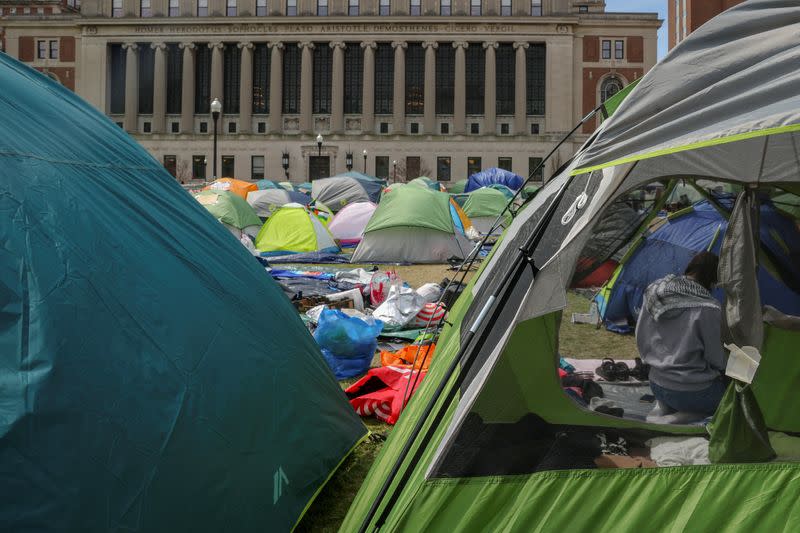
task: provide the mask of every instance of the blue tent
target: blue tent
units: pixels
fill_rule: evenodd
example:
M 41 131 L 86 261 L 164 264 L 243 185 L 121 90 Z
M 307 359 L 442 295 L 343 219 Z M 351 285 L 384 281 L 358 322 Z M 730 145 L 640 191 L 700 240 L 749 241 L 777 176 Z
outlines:
M 4 54 L 0 54 L 0 335 L 0 475 L 2 490 L 0 531 L 289 531 L 337 466 L 365 433 L 295 309 L 253 256 L 149 154 L 103 114 L 69 90 Z
M 700 251 L 708 250 L 718 254 L 727 226 L 727 219 L 707 200 L 703 200 L 688 208 L 673 214 L 651 233 L 642 235 L 595 298 L 601 317 L 609 330 L 625 333 L 631 331 L 641 307 L 644 291 L 650 283 L 668 274 L 681 274 L 693 256 Z M 762 304 L 774 306 L 785 313 L 795 315 L 800 313 L 800 232 L 791 220 L 778 212 L 770 202 L 764 201 L 760 213 L 760 233 L 763 256 L 758 275 Z M 732 198 L 717 199 L 729 210 L 732 206 Z M 722 291 L 715 291 L 713 295 L 722 300 Z
M 464 192 L 470 192 L 477 189 L 494 184 L 501 184 L 515 191 L 522 187 L 525 180 L 520 176 L 509 171 L 494 167 L 478 172 L 470 176 L 466 186 Z
M 283 189 L 279 183 L 272 180 L 265 179 L 261 179 L 255 183 L 259 190 L 272 189 Z

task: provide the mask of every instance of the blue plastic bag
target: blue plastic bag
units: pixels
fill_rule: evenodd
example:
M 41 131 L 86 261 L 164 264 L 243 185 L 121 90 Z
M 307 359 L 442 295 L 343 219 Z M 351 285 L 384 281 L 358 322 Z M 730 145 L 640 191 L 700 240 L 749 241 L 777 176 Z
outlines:
M 340 311 L 325 308 L 320 315 L 317 328 L 314 333 L 314 337 L 321 348 L 324 358 L 338 380 L 349 378 L 365 373 L 369 368 L 377 346 L 377 338 L 383 327 L 383 323 L 379 320 L 369 317 L 366 321 L 355 317 L 351 317 Z

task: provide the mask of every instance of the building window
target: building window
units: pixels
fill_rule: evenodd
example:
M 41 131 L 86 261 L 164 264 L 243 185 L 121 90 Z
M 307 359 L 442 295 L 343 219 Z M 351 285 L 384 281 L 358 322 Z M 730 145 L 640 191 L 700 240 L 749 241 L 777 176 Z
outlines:
M 108 109 L 110 114 L 120 114 L 124 113 L 125 101 L 125 81 L 126 59 L 126 52 L 120 44 L 112 44 L 109 48 L 110 61 L 109 94 L 109 107 Z
M 48 55 L 48 44 L 46 40 L 37 41 L 37 59 L 47 59 Z
M 270 86 L 269 81 L 271 58 L 269 49 L 266 43 L 259 43 L 255 45 L 253 52 L 253 101 L 252 105 L 254 114 L 264 114 L 269 113 L 269 92 Z
M 266 133 L 266 122 L 261 121 L 257 123 L 257 132 L 260 133 Z
M 542 0 L 531 0 L 531 15 L 534 16 L 542 16 Z
M 284 47 L 283 58 L 283 113 L 295 114 L 299 112 L 300 86 L 300 49 L 295 45 L 290 44 Z
M 437 157 L 437 181 L 450 181 L 451 177 L 451 157 Z
M 512 158 L 510 157 L 499 157 L 498 160 L 498 168 L 511 172 L 512 170 Z
M 349 114 L 362 114 L 363 75 L 363 50 L 359 43 L 347 43 L 344 52 L 344 93 L 346 97 L 344 100 L 344 113 Z
M 481 167 L 482 165 L 481 161 L 481 157 L 467 157 L 467 178 L 473 174 L 481 171 Z
M 498 46 L 496 54 L 496 113 L 499 115 L 513 115 L 515 102 L 515 52 L 511 43 L 503 43 Z
M 614 55 L 615 59 L 620 60 L 624 58 L 624 40 L 615 40 L 614 47 Z
M 197 17 L 205 17 L 209 15 L 208 8 L 208 0 L 197 0 Z
M 204 155 L 192 155 L 192 178 L 198 180 L 206 180 L 206 160 Z
M 149 121 L 144 121 L 142 125 L 143 127 L 143 133 L 151 133 L 152 131 L 152 123 Z
M 228 123 L 228 133 L 235 134 L 237 131 L 237 123 L 234 121 L 232 121 Z
M 451 0 L 440 0 L 440 15 L 443 16 L 447 16 L 451 15 Z
M 237 0 L 227 0 L 226 5 L 226 16 L 232 17 L 237 16 Z
M 419 115 L 423 114 L 424 108 L 424 72 L 425 52 L 420 43 L 409 43 L 406 51 L 405 60 L 405 81 L 406 115 Z
M 234 114 L 239 113 L 240 105 L 241 60 L 241 49 L 234 45 L 229 45 L 224 48 L 223 55 L 223 93 L 222 97 L 223 111 L 226 114 Z
M 540 125 L 537 123 L 531 123 L 530 126 L 530 133 L 533 135 L 539 135 L 540 131 Z
M 261 155 L 255 155 L 251 157 L 251 180 L 257 180 L 264 179 L 265 175 L 265 156 Z
M 349 0 L 348 7 L 348 15 L 351 16 L 358 16 L 359 14 L 359 0 Z
M 420 156 L 408 156 L 406 159 L 405 180 L 409 181 L 420 177 L 421 161 Z
M 327 16 L 328 14 L 328 0 L 317 0 L 317 15 L 320 16 Z
M 480 115 L 484 114 L 484 91 L 485 51 L 479 43 L 475 43 L 467 48 L 465 55 L 466 70 L 465 74 L 466 110 L 466 114 L 471 115 Z
M 209 113 L 210 105 L 210 80 L 211 74 L 210 70 L 211 62 L 211 51 L 205 43 L 198 43 L 195 52 L 195 114 L 204 114 Z
M 174 177 L 176 177 L 177 165 L 177 159 L 175 155 L 164 155 L 163 160 L 163 164 L 166 170 Z
M 231 155 L 222 155 L 221 160 L 221 177 L 226 178 L 235 178 L 235 157 Z
M 476 134 L 476 135 L 480 133 L 480 127 L 479 123 L 475 122 L 474 122 L 470 124 L 470 133 L 472 134 Z
M 289 16 L 297 16 L 297 0 L 286 0 L 286 15 Z
M 178 122 L 171 122 L 171 132 L 176 134 L 179 133 L 180 133 L 180 123 Z
M 256 0 L 256 16 L 267 16 L 267 0 Z
M 375 156 L 375 173 L 376 177 L 383 179 L 389 179 L 389 156 Z
M 380 122 L 379 127 L 379 133 L 384 134 L 388 134 L 389 128 L 389 123 L 387 122 Z
M 501 123 L 500 126 L 500 131 L 501 135 L 508 135 L 510 131 L 509 123 Z
M 449 123 L 444 122 L 440 124 L 440 133 L 444 135 L 449 134 Z
M 180 15 L 180 0 L 169 0 L 168 11 L 168 17 L 176 17 Z
M 546 73 L 545 69 L 546 53 L 546 45 L 542 44 L 531 44 L 526 51 L 526 114 L 530 116 L 537 116 L 545 114 L 545 85 Z
M 436 51 L 436 114 L 453 114 L 454 110 L 454 62 L 455 52 L 454 48 L 446 43 L 441 43 Z
M 410 128 L 410 133 L 413 134 L 418 134 L 419 132 L 419 123 L 417 122 L 413 122 L 409 124 Z
M 182 80 L 183 54 L 177 43 L 171 43 L 167 45 L 167 82 L 166 105 L 166 112 L 169 114 L 180 114 L 182 102 Z
M 421 15 L 421 0 L 410 0 L 410 7 L 409 11 L 410 15 L 416 16 Z
M 611 41 L 609 40 L 604 40 L 602 41 L 601 50 L 602 48 L 601 55 L 602 59 L 611 59 Z
M 609 98 L 613 96 L 621 90 L 622 90 L 623 86 L 622 82 L 617 78 L 613 76 L 607 78 L 602 82 L 601 87 L 601 102 L 605 102 Z
M 122 0 L 112 0 L 112 17 L 118 18 L 123 16 L 123 5 Z
M 151 4 L 151 0 L 140 0 L 140 17 L 152 17 Z
M 138 112 L 141 114 L 153 114 L 153 109 L 154 66 L 155 50 L 149 46 L 140 46 L 138 54 Z
M 374 97 L 376 114 L 391 114 L 393 106 L 394 61 L 394 52 L 389 43 L 379 43 L 375 52 L 375 93 Z
M 511 0 L 501 0 L 500 15 L 503 16 L 511 16 L 512 13 L 512 9 Z
M 208 122 L 206 121 L 201 121 L 199 124 L 199 132 L 202 133 L 208 133 Z
M 379 7 L 379 15 L 383 16 L 387 16 L 390 15 L 391 9 L 390 0 L 380 0 Z
M 49 40 L 49 59 L 59 59 L 59 40 Z
M 589 12 L 588 5 L 580 5 L 579 8 L 579 14 L 588 14 Z
M 481 0 L 470 0 L 470 14 L 473 16 L 480 16 L 481 14 Z
M 313 72 L 312 76 L 313 106 L 313 113 L 321 113 L 326 114 L 331 112 L 332 61 L 332 51 L 329 46 L 322 44 L 318 44 L 313 51 Z
M 543 182 L 543 166 L 540 166 L 542 162 L 542 158 L 538 157 L 529 157 L 529 169 L 528 174 L 532 181 L 539 182 Z

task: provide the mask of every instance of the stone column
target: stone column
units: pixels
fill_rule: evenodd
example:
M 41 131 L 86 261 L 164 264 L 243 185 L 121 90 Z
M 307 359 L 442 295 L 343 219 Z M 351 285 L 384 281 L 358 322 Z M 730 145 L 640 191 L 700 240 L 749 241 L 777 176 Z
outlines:
M 393 133 L 405 133 L 405 50 L 407 47 L 407 43 L 402 41 L 394 41 L 391 46 L 395 49 L 394 62 L 394 76 L 393 99 Z
M 126 43 L 122 47 L 126 49 L 125 94 L 125 111 L 123 125 L 125 130 L 129 132 L 136 132 L 138 128 L 138 47 L 137 43 Z
M 435 134 L 436 103 L 436 51 L 439 43 L 428 41 L 421 43 L 425 50 L 425 66 L 424 89 L 424 133 L 429 134 Z
M 181 124 L 181 133 L 193 133 L 194 127 L 195 87 L 195 55 L 194 57 L 195 44 L 191 43 L 180 43 L 179 46 L 183 51 L 182 71 Z
M 526 99 L 527 95 L 526 90 L 526 49 L 530 47 L 528 42 L 515 42 L 513 45 L 516 51 L 515 62 L 515 109 L 514 134 L 522 134 L 526 133 Z
M 377 46 L 376 42 L 362 42 L 360 46 L 364 49 L 363 66 L 363 83 L 362 106 L 362 131 L 371 133 L 374 132 L 374 112 L 375 108 L 374 103 L 375 53 Z
M 461 41 L 451 44 L 455 49 L 454 98 L 454 123 L 453 128 L 454 134 L 466 134 L 466 70 L 465 49 L 469 46 L 468 42 Z
M 250 42 L 243 42 L 236 45 L 241 49 L 240 88 L 240 101 L 239 124 L 238 132 L 247 134 L 251 132 L 252 128 L 253 74 L 253 51 L 254 45 Z
M 166 62 L 166 43 L 152 43 L 151 46 L 154 50 L 154 73 L 153 96 L 153 107 L 152 126 L 151 131 L 154 133 L 164 133 L 166 122 L 166 95 L 167 91 Z
M 210 43 L 208 45 L 212 52 L 211 59 L 211 73 L 210 86 L 211 92 L 210 97 L 210 101 L 213 101 L 217 97 L 221 102 L 223 98 L 223 78 L 224 74 L 223 65 L 223 57 L 224 43 L 220 42 L 216 42 Z
M 485 98 L 484 103 L 484 133 L 492 134 L 496 134 L 496 64 L 495 51 L 498 46 L 498 42 L 484 42 L 483 46 L 485 50 Z
M 280 41 L 267 44 L 271 49 L 270 69 L 269 124 L 271 133 L 282 133 L 282 88 L 282 53 L 283 45 Z
M 328 45 L 333 49 L 332 68 L 332 85 L 331 96 L 332 100 L 331 117 L 331 133 L 342 133 L 344 129 L 344 50 L 346 46 L 344 42 L 332 42 Z
M 297 44 L 301 48 L 300 111 L 300 129 L 301 133 L 313 133 L 313 55 L 314 42 L 302 42 Z

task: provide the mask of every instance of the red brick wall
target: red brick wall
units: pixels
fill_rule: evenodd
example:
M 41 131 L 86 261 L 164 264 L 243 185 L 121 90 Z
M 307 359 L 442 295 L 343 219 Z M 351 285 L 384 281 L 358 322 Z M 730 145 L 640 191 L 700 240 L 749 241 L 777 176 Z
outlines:
M 644 61 L 643 54 L 643 36 L 632 36 L 627 38 L 627 45 L 628 49 L 627 54 L 627 61 L 635 63 L 639 63 Z
M 74 37 L 61 37 L 60 42 L 60 61 L 69 62 L 75 61 L 75 41 Z
M 584 36 L 583 41 L 583 62 L 597 62 L 599 59 L 599 37 L 595 36 Z
M 72 67 L 51 67 L 47 70 L 57 77 L 61 84 L 73 91 L 75 90 L 75 69 Z M 37 70 L 41 71 L 45 70 L 42 68 L 37 68 Z
M 602 77 L 611 72 L 610 68 L 583 68 L 582 91 L 583 115 L 587 114 L 593 110 L 599 103 L 597 95 L 598 82 Z M 639 78 L 643 75 L 642 69 L 636 68 L 618 68 L 614 70 L 629 83 Z M 590 134 L 596 129 L 596 121 L 588 121 L 583 126 L 583 133 Z
M 26 62 L 32 62 L 34 59 L 34 41 L 32 36 L 24 36 L 19 38 L 19 60 Z

